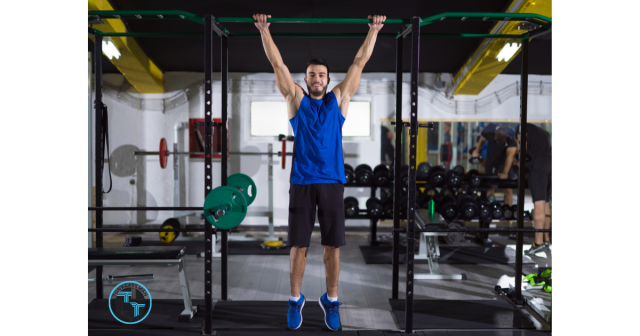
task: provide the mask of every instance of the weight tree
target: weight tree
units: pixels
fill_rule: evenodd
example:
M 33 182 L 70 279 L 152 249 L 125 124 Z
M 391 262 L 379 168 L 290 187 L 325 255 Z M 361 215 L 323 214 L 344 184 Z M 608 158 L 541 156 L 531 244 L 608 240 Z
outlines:
M 416 144 L 418 125 L 418 85 L 420 37 L 477 38 L 521 39 L 523 56 L 522 67 L 520 156 L 526 157 L 526 133 L 527 110 L 528 58 L 529 40 L 549 32 L 551 28 L 551 18 L 530 13 L 444 13 L 425 18 L 415 17 L 408 19 L 387 19 L 383 24 L 407 24 L 398 34 L 378 34 L 378 37 L 396 37 L 396 143 L 394 181 L 400 181 L 402 134 L 402 67 L 403 39 L 411 34 L 411 101 L 409 131 L 409 143 L 410 149 L 407 230 L 400 230 L 399 220 L 401 185 L 395 182 L 394 205 L 392 298 L 398 299 L 399 245 L 399 232 L 407 232 L 407 266 L 405 312 L 405 332 L 413 333 L 413 281 L 415 233 L 425 231 L 441 231 L 433 229 L 415 230 Z M 88 209 L 96 212 L 96 229 L 88 229 L 96 234 L 96 247 L 103 247 L 102 232 L 126 232 L 125 229 L 103 229 L 102 210 L 201 210 L 203 207 L 146 207 L 108 208 L 102 207 L 102 170 L 104 153 L 101 147 L 102 127 L 102 40 L 103 36 L 158 37 L 204 36 L 205 50 L 204 60 L 205 66 L 205 161 L 204 166 L 205 188 L 205 198 L 212 189 L 211 131 L 213 126 L 222 126 L 222 148 L 220 186 L 227 185 L 227 159 L 228 37 L 259 37 L 261 33 L 231 33 L 220 24 L 224 22 L 243 23 L 254 23 L 253 18 L 235 17 L 224 17 L 216 18 L 209 13 L 203 17 L 183 11 L 89 11 L 89 21 L 103 18 L 120 19 L 173 19 L 188 20 L 204 25 L 204 33 L 165 33 L 143 32 L 109 33 L 89 28 L 89 34 L 95 37 L 95 134 L 95 165 L 96 206 Z M 542 26 L 534 31 L 518 34 L 420 34 L 420 27 L 442 21 L 466 21 L 526 21 Z M 205 316 L 212 316 L 212 252 L 212 239 L 217 230 L 205 219 L 204 228 L 163 230 L 176 232 L 191 231 L 205 232 Z M 524 179 L 519 177 L 517 230 L 510 230 L 518 233 L 516 253 L 516 285 L 514 302 L 523 304 L 520 286 L 522 274 L 523 232 L 542 232 L 551 230 L 525 230 L 523 224 Z M 214 32 L 220 39 L 221 65 L 221 123 L 212 123 L 212 81 Z M 329 18 L 270 18 L 266 22 L 293 23 L 316 23 L 361 24 L 372 23 L 369 19 Z M 221 300 L 227 300 L 228 250 L 228 230 L 219 230 L 221 234 Z M 366 37 L 366 34 L 343 33 L 271 33 L 275 37 Z M 96 298 L 103 299 L 102 265 L 96 268 Z M 212 334 L 212 318 L 205 318 L 204 334 Z M 136 232 L 157 232 L 161 230 L 143 229 Z M 520 165 L 519 176 L 524 176 L 524 165 Z M 498 229 L 486 229 L 482 232 L 505 231 Z M 463 230 L 469 232 L 479 230 Z M 448 229 L 442 231 L 452 232 Z

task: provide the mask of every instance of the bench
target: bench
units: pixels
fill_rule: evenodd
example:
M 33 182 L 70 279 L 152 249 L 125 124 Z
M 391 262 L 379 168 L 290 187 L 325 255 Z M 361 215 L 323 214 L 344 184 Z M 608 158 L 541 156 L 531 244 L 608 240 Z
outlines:
M 467 278 L 462 274 L 441 274 L 439 271 L 439 267 L 438 260 L 440 256 L 438 236 L 447 236 L 448 232 L 420 232 L 419 252 L 413 259 L 420 260 L 428 260 L 430 271 L 430 273 L 416 273 L 414 277 L 415 280 L 464 280 Z M 418 228 L 423 229 L 447 229 L 447 225 L 442 223 L 427 223 L 426 209 L 418 209 L 415 213 L 415 221 Z
M 197 306 L 192 305 L 184 258 L 186 255 L 186 248 L 178 246 L 139 246 L 135 247 L 120 247 L 98 248 L 89 248 L 88 265 L 146 265 L 155 266 L 174 265 L 178 266 L 179 279 L 181 286 L 185 308 L 179 317 L 179 321 L 189 321 L 197 311 Z

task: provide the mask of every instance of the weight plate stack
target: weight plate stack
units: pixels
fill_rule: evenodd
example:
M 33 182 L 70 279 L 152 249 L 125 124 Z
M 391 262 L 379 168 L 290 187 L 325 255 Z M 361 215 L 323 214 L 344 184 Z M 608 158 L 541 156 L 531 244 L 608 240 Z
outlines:
M 251 205 L 255 199 L 257 195 L 257 189 L 255 184 L 253 180 L 248 176 L 244 174 L 237 173 L 229 176 L 227 181 L 227 185 L 235 188 L 242 192 L 247 202 L 247 205 Z
M 355 172 L 355 176 L 356 184 L 362 186 L 370 186 L 372 183 L 372 170 L 370 166 L 366 164 L 361 164 L 356 167 Z
M 369 217 L 369 218 L 377 220 L 378 219 L 382 218 L 384 210 L 384 208 L 382 202 L 378 199 L 374 197 L 368 199 L 366 203 L 367 213 Z
M 348 164 L 345 164 L 344 166 L 344 170 L 345 174 L 346 184 L 351 184 L 355 183 L 355 178 L 354 171 L 352 166 Z
M 344 204 L 345 214 L 347 218 L 357 216 L 359 212 L 359 204 L 358 200 L 354 197 L 349 196 L 344 199 Z
M 220 186 L 209 192 L 205 200 L 204 209 L 204 214 L 207 220 L 214 226 L 220 229 L 230 229 L 240 225 L 246 216 L 247 210 L 247 202 L 242 192 L 234 187 L 228 186 Z

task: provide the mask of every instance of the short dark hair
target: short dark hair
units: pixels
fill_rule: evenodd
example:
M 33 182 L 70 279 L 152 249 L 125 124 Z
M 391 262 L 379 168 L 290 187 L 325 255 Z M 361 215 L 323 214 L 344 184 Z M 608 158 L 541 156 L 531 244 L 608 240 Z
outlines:
M 501 143 L 506 140 L 509 136 L 506 126 L 498 126 L 495 131 L 495 135 L 498 139 L 497 142 Z
M 327 69 L 327 77 L 329 77 L 329 66 L 327 62 L 322 58 L 315 58 L 310 60 L 309 60 L 306 67 L 305 74 L 308 69 L 309 66 L 312 65 L 322 65 L 326 67 Z

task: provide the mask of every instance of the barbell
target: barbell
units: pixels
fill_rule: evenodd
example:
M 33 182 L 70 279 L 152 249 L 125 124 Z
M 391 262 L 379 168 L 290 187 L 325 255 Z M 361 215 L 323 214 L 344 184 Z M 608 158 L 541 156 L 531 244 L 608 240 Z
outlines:
M 161 168 L 163 169 L 166 168 L 168 161 L 168 155 L 204 155 L 206 152 L 172 152 L 168 150 L 168 144 L 165 138 L 160 138 L 159 151 L 136 151 L 132 153 L 135 155 L 158 155 Z M 286 152 L 286 144 L 287 138 L 282 138 L 283 145 L 283 149 L 285 153 L 285 156 L 282 155 L 283 152 L 272 153 L 271 155 L 283 156 L 282 163 L 282 168 L 285 169 L 286 163 L 286 156 L 291 156 L 294 154 L 291 152 Z M 270 155 L 269 153 L 261 152 L 228 152 L 229 155 Z M 210 154 L 222 154 L 222 152 L 213 152 Z

